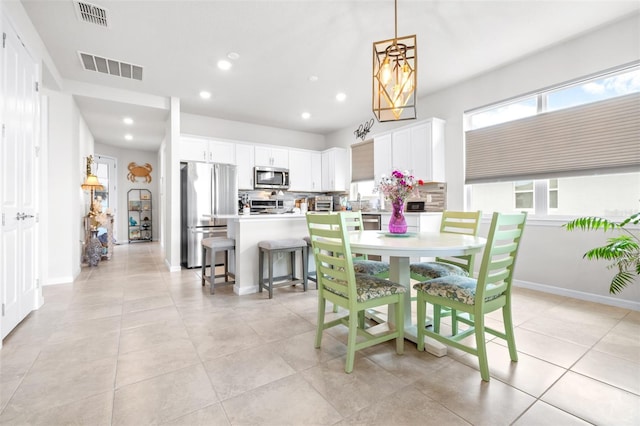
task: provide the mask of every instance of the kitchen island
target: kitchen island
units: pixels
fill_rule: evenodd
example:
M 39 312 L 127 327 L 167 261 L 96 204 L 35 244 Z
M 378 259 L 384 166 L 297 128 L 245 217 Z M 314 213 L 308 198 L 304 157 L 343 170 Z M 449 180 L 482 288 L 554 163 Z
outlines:
M 234 292 L 239 295 L 244 295 L 258 292 L 258 250 L 257 245 L 261 240 L 292 238 L 303 238 L 308 235 L 307 223 L 305 215 L 300 213 L 241 215 L 218 216 L 227 220 L 227 236 L 235 240 L 236 251 L 230 255 L 229 262 L 231 271 L 235 273 L 235 279 Z M 430 231 L 438 231 L 441 213 L 407 213 L 406 214 L 408 224 L 411 232 Z M 274 276 L 282 276 L 287 274 L 290 269 L 289 262 L 289 256 L 282 256 L 274 260 Z M 367 212 L 367 214 L 382 214 L 383 229 L 386 229 L 385 216 L 387 224 L 390 212 Z M 298 253 L 296 259 L 297 264 L 296 270 L 301 276 L 303 258 Z M 315 271 L 315 265 L 312 259 L 309 263 L 309 271 Z
M 261 240 L 292 238 L 303 238 L 308 235 L 306 219 L 305 214 L 295 213 L 285 213 L 281 214 L 268 214 L 227 216 L 227 236 L 235 240 L 235 253 L 230 258 L 230 268 L 235 274 L 234 292 L 239 295 L 249 294 L 258 292 L 258 250 L 257 245 Z M 289 262 L 289 256 L 281 256 L 274 259 L 274 276 L 281 276 L 287 274 L 290 269 Z M 298 274 L 302 276 L 302 262 L 307 261 L 298 254 L 296 258 L 297 265 L 296 270 Z M 310 262 L 311 270 L 315 270 L 314 263 Z

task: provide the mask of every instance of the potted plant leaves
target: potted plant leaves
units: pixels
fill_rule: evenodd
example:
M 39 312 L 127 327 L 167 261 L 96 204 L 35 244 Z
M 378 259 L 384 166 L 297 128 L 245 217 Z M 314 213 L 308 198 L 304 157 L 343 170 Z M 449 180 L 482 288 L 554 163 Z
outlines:
M 578 218 L 563 225 L 569 231 L 577 229 L 586 231 L 601 230 L 605 232 L 617 230 L 618 234 L 608 239 L 605 245 L 591 249 L 584 254 L 583 258 L 591 260 L 607 260 L 611 262 L 608 268 L 617 270 L 610 284 L 609 292 L 616 295 L 640 276 L 640 232 L 638 228 L 640 221 L 640 211 L 630 216 L 621 222 L 615 222 L 605 218 L 592 216 Z

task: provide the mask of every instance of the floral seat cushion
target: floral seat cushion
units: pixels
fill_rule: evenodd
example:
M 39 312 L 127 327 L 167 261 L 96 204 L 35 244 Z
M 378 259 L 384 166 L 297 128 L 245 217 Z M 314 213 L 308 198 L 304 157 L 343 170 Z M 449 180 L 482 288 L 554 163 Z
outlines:
M 450 299 L 470 305 L 474 305 L 477 284 L 477 280 L 466 276 L 448 276 L 415 284 L 413 287 L 415 290 L 425 292 L 430 295 Z M 486 302 L 500 297 L 500 294 L 485 298 Z
M 458 266 L 442 262 L 422 262 L 409 265 L 411 273 L 417 274 L 426 278 L 427 279 L 433 279 L 442 277 L 455 275 L 456 276 L 469 276 L 468 272 L 464 269 Z
M 356 273 L 372 275 L 377 275 L 389 271 L 389 263 L 380 261 L 364 260 L 354 260 L 353 262 L 354 270 Z
M 363 302 L 378 298 L 395 294 L 401 294 L 405 293 L 407 289 L 403 286 L 384 279 L 369 275 L 355 273 L 356 283 L 357 302 Z M 326 290 L 347 298 L 345 293 L 328 288 Z

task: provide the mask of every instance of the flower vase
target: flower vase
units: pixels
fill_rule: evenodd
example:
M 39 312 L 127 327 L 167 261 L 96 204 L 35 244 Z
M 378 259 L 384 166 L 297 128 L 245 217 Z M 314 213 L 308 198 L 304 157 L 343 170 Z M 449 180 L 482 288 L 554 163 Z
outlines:
M 404 214 L 404 200 L 397 200 L 392 203 L 392 207 L 393 211 L 389 221 L 389 232 L 393 234 L 402 234 L 406 233 L 407 229 L 407 225 Z

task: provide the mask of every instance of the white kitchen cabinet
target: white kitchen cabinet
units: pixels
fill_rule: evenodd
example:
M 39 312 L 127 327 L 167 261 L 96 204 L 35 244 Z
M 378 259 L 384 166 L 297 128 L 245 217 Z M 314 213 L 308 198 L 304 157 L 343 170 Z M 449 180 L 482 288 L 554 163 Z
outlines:
M 182 136 L 180 143 L 180 161 L 187 161 L 210 162 L 233 164 L 235 163 L 235 151 L 233 143 L 202 138 Z
M 376 182 L 380 180 L 383 175 L 389 176 L 392 171 L 393 166 L 392 163 L 392 141 L 391 134 L 386 134 L 374 137 L 374 174 Z
M 346 149 L 340 148 L 331 148 L 322 152 L 322 191 L 332 192 L 345 191 L 347 190 L 347 177 L 348 173 L 347 166 L 347 154 Z
M 284 148 L 280 148 L 269 146 L 263 146 L 255 145 L 255 166 L 262 166 L 284 168 L 289 168 L 289 150 Z
M 238 181 L 238 190 L 254 190 L 253 184 L 254 174 L 254 146 L 249 144 L 235 144 L 235 153 Z
M 412 125 L 400 128 L 388 133 L 374 137 L 374 173 L 377 181 L 383 175 L 389 175 L 393 169 L 405 170 L 409 171 L 419 180 L 444 182 L 445 178 L 444 171 L 444 121 L 436 118 L 432 118 Z
M 313 151 L 293 149 L 289 151 L 289 162 L 290 182 L 289 191 L 303 191 L 314 192 L 321 191 L 321 167 L 322 157 L 321 153 Z
M 318 192 L 322 191 L 322 153 L 313 151 L 311 153 L 311 165 L 310 169 L 311 181 L 311 187 L 310 191 L 314 192 Z

